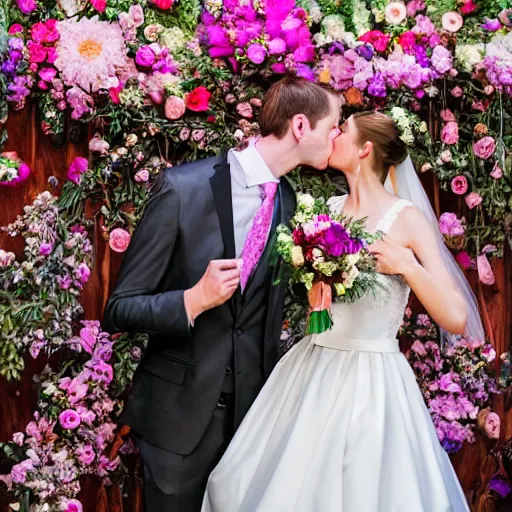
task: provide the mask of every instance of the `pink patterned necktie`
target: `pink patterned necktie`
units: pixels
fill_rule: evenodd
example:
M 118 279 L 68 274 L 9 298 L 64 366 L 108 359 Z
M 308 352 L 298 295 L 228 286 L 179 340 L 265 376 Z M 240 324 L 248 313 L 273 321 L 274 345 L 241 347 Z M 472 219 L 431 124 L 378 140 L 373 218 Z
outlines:
M 249 277 L 256 266 L 262 254 L 265 247 L 272 219 L 275 195 L 279 184 L 272 182 L 262 184 L 263 194 L 263 200 L 254 217 L 252 226 L 247 236 L 242 253 L 242 260 L 243 262 L 240 281 L 242 291 L 244 291 L 248 281 Z

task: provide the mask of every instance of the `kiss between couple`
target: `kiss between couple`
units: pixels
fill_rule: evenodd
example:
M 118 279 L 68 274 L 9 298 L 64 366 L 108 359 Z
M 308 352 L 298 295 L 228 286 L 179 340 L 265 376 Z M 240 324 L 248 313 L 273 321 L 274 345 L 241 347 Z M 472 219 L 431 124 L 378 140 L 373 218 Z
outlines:
M 107 306 L 105 321 L 111 331 L 147 332 L 150 339 L 120 421 L 129 424 L 137 437 L 144 468 L 144 499 L 146 512 L 456 512 L 470 510 L 448 457 L 442 448 L 414 375 L 396 340 L 411 288 L 444 333 L 464 333 L 483 340 L 483 330 L 473 294 L 442 242 L 435 217 L 392 119 L 376 111 L 352 116 L 339 129 L 340 99 L 333 91 L 298 78 L 286 77 L 268 89 L 260 115 L 261 137 L 242 150 L 168 169 L 158 180 L 126 254 L 115 290 Z M 327 165 L 346 174 L 351 194 L 328 200 L 333 212 L 366 219 L 366 230 L 385 234 L 371 246 L 384 283 L 375 294 L 370 293 L 355 302 L 333 304 L 333 329 L 306 337 L 277 361 L 286 283 L 274 284 L 283 263 L 269 264 L 278 224 L 287 224 L 295 210 L 295 195 L 284 175 L 302 163 L 323 170 Z

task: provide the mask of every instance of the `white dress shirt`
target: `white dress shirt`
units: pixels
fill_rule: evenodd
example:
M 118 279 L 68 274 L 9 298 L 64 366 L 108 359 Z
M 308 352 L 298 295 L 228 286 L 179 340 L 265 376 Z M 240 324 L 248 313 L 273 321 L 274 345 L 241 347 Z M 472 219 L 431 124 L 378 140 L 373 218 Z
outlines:
M 232 197 L 235 248 L 236 258 L 241 256 L 246 238 L 252 226 L 253 219 L 262 202 L 262 190 L 260 185 L 269 182 L 279 183 L 279 179 L 274 176 L 268 167 L 255 146 L 252 140 L 248 147 L 241 151 L 230 150 L 227 157 L 230 168 L 231 175 Z

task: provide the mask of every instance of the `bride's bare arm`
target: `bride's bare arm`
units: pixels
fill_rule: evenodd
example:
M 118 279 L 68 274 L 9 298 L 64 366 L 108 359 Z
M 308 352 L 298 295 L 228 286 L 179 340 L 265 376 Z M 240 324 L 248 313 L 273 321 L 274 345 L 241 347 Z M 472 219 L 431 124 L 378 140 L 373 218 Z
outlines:
M 378 262 L 378 271 L 387 274 L 402 274 L 408 282 L 411 288 L 435 322 L 445 330 L 454 334 L 463 334 L 466 326 L 467 314 L 465 302 L 461 294 L 456 290 L 453 280 L 444 263 L 439 248 L 437 236 L 429 222 L 421 212 L 415 208 L 406 208 L 392 227 L 391 236 L 396 237 L 397 243 L 393 238 L 385 237 L 383 241 L 378 241 L 370 247 Z

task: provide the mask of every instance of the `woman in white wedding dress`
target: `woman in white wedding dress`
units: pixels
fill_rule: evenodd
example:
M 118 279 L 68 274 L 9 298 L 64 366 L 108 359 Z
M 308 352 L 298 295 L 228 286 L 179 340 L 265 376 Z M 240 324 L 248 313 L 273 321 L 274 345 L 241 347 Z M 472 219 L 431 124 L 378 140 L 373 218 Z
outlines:
M 242 424 L 221 461 L 210 476 L 202 508 L 203 512 L 459 512 L 470 509 L 448 457 L 439 443 L 436 432 L 411 368 L 399 349 L 396 338 L 412 288 L 431 316 L 445 330 L 455 334 L 465 332 L 469 304 L 444 262 L 437 234 L 426 216 L 411 203 L 387 192 L 383 184 L 390 167 L 405 160 L 407 154 L 390 117 L 374 112 L 350 117 L 335 142 L 330 166 L 345 172 L 350 188 L 350 195 L 332 198 L 329 203 L 333 210 L 355 218 L 367 217 L 368 231 L 382 231 L 386 236 L 371 247 L 386 285 L 375 296 L 370 293 L 352 304 L 333 304 L 333 330 L 304 338 L 281 359 Z

